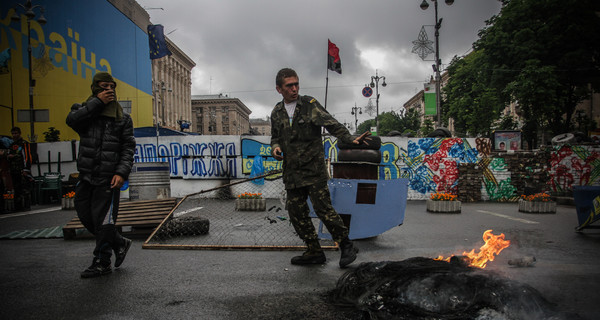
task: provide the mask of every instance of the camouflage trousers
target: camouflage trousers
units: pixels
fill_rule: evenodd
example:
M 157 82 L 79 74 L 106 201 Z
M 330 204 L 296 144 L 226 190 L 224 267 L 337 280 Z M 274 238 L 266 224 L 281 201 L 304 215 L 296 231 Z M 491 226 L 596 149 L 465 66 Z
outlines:
M 335 210 L 331 203 L 330 193 L 326 181 L 308 186 L 287 190 L 287 197 L 286 206 L 290 216 L 290 220 L 300 238 L 305 241 L 318 240 L 318 236 L 309 214 L 309 207 L 307 201 L 309 196 L 312 204 L 312 205 L 317 216 L 323 223 L 332 236 L 333 240 L 339 243 L 348 236 L 348 230 L 340 216 Z

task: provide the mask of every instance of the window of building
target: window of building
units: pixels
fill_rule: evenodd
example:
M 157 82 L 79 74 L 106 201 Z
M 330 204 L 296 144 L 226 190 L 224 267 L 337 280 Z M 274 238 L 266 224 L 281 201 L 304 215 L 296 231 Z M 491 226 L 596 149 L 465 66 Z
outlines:
M 127 114 L 131 114 L 132 108 L 132 101 L 130 100 L 125 100 L 123 101 L 118 101 L 118 103 L 122 106 L 123 110 L 123 112 Z
M 49 122 L 49 109 L 34 109 L 34 122 Z M 30 122 L 30 110 L 28 109 L 19 109 L 21 110 L 17 110 L 17 122 Z

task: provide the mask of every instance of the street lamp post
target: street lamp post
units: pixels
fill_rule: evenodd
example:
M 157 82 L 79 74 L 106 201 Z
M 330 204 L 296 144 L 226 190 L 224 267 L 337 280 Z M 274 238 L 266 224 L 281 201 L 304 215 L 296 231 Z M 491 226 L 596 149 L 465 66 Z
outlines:
M 45 9 L 40 5 L 33 5 L 31 0 L 27 0 L 25 4 L 17 4 L 25 11 L 25 15 L 27 19 L 27 27 L 28 49 L 27 47 L 28 55 L 28 66 L 29 96 L 29 107 L 30 129 L 30 138 L 29 136 L 31 142 L 36 142 L 37 139 L 35 135 L 34 126 L 34 113 L 33 94 L 33 90 L 35 86 L 35 81 L 32 75 L 32 58 L 31 35 L 31 29 L 30 22 L 36 15 L 33 9 L 40 8 L 40 17 L 36 20 L 40 25 L 44 25 L 47 21 L 43 14 Z M 20 17 L 15 11 L 14 15 L 11 18 L 12 21 L 20 21 Z
M 357 118 L 358 114 L 362 114 L 362 109 L 361 107 L 357 107 L 355 103 L 355 107 L 351 108 L 352 110 L 351 114 L 354 115 L 355 119 L 355 133 L 357 133 L 358 129 L 358 128 L 357 124 L 358 120 Z
M 371 80 L 370 87 L 372 88 L 376 88 L 376 132 L 378 136 L 379 134 L 379 96 L 378 90 L 379 84 L 379 80 L 382 80 L 382 86 L 386 88 L 385 76 L 378 76 L 378 72 L 376 69 L 376 74 L 375 76 L 371 76 Z
M 439 31 L 443 19 L 441 17 L 438 21 L 438 0 L 429 0 L 434 3 L 435 19 L 435 62 L 434 69 L 436 76 L 435 84 L 436 86 L 436 101 L 437 123 L 437 127 L 441 127 L 441 77 L 440 73 L 441 65 L 441 61 L 439 57 Z M 423 0 L 419 7 L 423 10 L 427 10 L 429 6 L 427 0 Z M 452 5 L 454 2 L 454 0 L 445 0 L 446 5 Z

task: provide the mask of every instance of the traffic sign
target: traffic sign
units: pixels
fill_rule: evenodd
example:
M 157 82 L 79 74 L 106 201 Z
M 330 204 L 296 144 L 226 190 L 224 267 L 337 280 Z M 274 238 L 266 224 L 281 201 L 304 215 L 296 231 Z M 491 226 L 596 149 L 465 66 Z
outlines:
M 373 90 L 369 86 L 365 86 L 362 91 L 363 96 L 368 98 L 369 97 L 373 94 Z

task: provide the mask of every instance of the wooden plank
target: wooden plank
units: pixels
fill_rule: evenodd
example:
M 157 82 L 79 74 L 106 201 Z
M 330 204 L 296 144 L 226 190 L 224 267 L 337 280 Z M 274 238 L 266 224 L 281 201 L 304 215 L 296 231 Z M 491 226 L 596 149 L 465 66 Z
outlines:
M 120 217 L 117 221 L 117 225 L 122 224 L 126 222 L 137 221 L 143 221 L 160 219 L 164 219 L 166 216 L 166 214 L 153 214 L 155 215 L 150 215 L 139 217 L 134 217 L 126 218 Z M 64 226 L 67 227 L 78 226 L 82 226 L 81 222 L 77 219 L 78 220 L 73 220 L 66 225 Z
M 168 215 L 170 211 L 165 211 L 161 212 L 154 212 L 142 214 L 123 215 L 119 215 L 117 221 L 129 220 L 134 219 L 142 219 L 150 217 L 163 217 L 163 218 Z M 66 224 L 68 225 L 71 223 L 78 223 L 80 222 L 78 218 L 74 218 L 74 219 L 70 221 L 70 222 Z
M 150 208 L 161 207 L 172 206 L 176 203 L 174 202 L 163 202 L 165 203 L 147 204 L 133 205 L 121 206 L 120 204 L 119 209 L 122 210 L 129 210 L 133 208 Z
M 116 226 L 120 227 L 127 226 L 148 226 L 155 227 L 159 224 L 164 220 L 164 216 L 163 218 L 143 220 L 128 221 L 122 222 L 118 222 L 117 221 Z M 81 229 L 85 227 L 81 224 L 72 224 L 74 225 L 64 226 L 63 228 L 63 232 L 66 230 L 72 230 Z
M 130 202 L 120 202 L 119 208 L 125 208 L 133 206 L 152 205 L 169 204 L 173 204 L 177 201 L 176 200 L 175 198 L 168 198 L 170 199 L 152 200 L 146 200 Z
M 150 232 L 160 224 L 175 206 L 177 202 L 175 198 L 168 198 L 170 199 L 152 200 L 147 200 L 131 202 L 121 202 L 119 206 L 119 215 L 115 225 L 120 228 L 127 226 L 134 227 L 146 227 L 151 228 L 146 232 Z M 77 216 L 75 217 L 63 227 L 63 234 L 65 239 L 75 238 L 76 234 L 76 230 L 84 228 Z M 136 234 L 143 231 L 137 230 Z
M 164 207 L 154 208 L 135 210 L 133 210 L 122 212 L 124 211 L 119 211 L 119 216 L 123 215 L 140 213 L 157 212 L 170 212 L 170 211 L 172 208 L 172 206 L 168 207 Z

